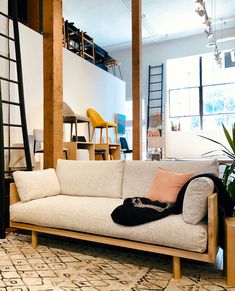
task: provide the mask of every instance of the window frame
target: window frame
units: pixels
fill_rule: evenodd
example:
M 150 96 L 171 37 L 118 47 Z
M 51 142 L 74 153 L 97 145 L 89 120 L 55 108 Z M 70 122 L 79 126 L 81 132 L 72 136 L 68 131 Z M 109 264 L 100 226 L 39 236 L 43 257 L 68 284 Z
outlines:
M 174 88 L 168 90 L 169 102 L 169 106 L 168 115 L 170 120 L 183 118 L 194 117 L 199 117 L 200 126 L 200 130 L 204 129 L 204 124 L 203 118 L 206 117 L 210 116 L 231 115 L 235 114 L 235 111 L 231 112 L 224 112 L 218 113 L 204 114 L 204 98 L 205 100 L 204 93 L 204 88 L 209 87 L 220 86 L 224 86 L 232 84 L 235 84 L 235 80 L 234 82 L 232 82 L 212 83 L 203 85 L 203 65 L 202 56 L 196 57 L 198 58 L 199 72 L 199 85 L 197 86 L 188 86 L 184 87 Z M 176 116 L 171 116 L 171 92 L 173 91 L 191 89 L 195 89 L 197 88 L 198 90 L 198 94 L 199 110 L 199 114 L 188 114 Z

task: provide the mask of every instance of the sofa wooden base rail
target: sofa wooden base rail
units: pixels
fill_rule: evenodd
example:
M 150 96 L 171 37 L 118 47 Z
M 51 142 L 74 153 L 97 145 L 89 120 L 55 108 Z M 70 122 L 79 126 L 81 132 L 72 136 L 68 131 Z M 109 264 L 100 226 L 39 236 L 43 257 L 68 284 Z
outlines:
M 213 194 L 208 197 L 208 250 L 204 253 L 199 253 L 168 247 L 133 241 L 123 239 L 91 234 L 74 231 L 59 229 L 28 224 L 23 223 L 19 222 L 10 221 L 10 226 L 14 228 L 26 230 L 30 230 L 32 233 L 32 245 L 35 249 L 38 244 L 38 233 L 44 233 L 89 241 L 133 249 L 156 253 L 168 255 L 173 256 L 173 277 L 178 280 L 181 276 L 180 258 L 184 258 L 206 262 L 213 263 L 215 262 L 216 257 L 218 249 L 218 217 L 217 194 Z M 10 197 L 10 205 L 20 201 L 15 184 L 11 184 Z

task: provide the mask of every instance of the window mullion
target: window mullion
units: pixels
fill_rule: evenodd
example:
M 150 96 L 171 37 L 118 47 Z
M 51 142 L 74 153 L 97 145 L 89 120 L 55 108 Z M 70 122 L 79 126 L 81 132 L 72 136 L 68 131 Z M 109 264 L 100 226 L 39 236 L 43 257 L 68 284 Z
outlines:
M 202 57 L 200 57 L 199 60 L 199 107 L 200 123 L 200 128 L 202 131 L 203 127 L 203 92 L 202 75 Z

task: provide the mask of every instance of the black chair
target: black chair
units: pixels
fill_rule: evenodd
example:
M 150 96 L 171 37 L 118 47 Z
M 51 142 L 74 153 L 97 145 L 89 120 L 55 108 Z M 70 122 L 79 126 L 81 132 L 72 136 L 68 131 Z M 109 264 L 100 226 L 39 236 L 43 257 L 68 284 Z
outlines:
M 132 153 L 132 150 L 129 149 L 127 141 L 125 137 L 120 137 L 120 141 L 122 153 L 124 154 L 125 160 L 126 158 L 126 154 L 128 153 Z

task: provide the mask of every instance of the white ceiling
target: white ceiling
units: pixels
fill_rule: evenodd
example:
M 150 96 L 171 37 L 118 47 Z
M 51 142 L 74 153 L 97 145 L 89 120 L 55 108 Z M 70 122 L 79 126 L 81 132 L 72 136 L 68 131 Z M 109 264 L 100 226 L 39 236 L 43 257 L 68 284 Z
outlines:
M 76 26 L 82 30 L 87 32 L 90 36 L 94 38 L 95 43 L 106 49 L 112 49 L 115 47 L 127 47 L 131 42 L 131 12 L 128 8 L 132 0 L 63 0 L 63 10 L 64 18 L 70 22 L 74 22 Z M 159 41 L 185 36 L 202 32 L 205 30 L 205 26 L 202 24 L 203 20 L 195 11 L 196 7 L 195 0 L 142 0 L 143 30 L 142 28 L 143 43 L 156 42 L 158 34 L 160 37 Z M 208 14 L 212 19 L 213 28 L 219 30 L 234 27 L 234 37 L 235 35 L 235 0 L 205 0 Z

